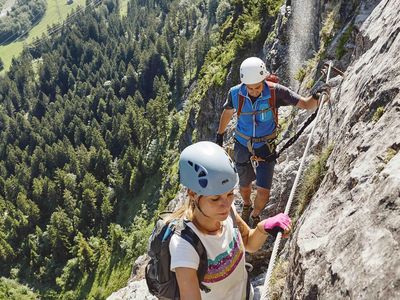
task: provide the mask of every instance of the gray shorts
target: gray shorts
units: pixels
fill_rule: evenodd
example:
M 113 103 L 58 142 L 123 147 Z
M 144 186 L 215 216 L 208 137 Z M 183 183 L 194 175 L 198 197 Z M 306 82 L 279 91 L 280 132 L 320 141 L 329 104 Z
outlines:
M 234 150 L 234 159 L 238 173 L 239 177 L 239 185 L 243 187 L 249 186 L 252 182 L 252 181 L 256 180 L 256 186 L 264 188 L 270 190 L 271 188 L 273 176 L 274 171 L 275 161 L 269 162 L 264 161 L 260 161 L 255 174 L 252 165 L 250 161 L 251 154 L 248 150 L 248 148 L 235 141 Z M 261 157 L 265 157 L 268 155 L 266 146 L 265 149 L 256 149 L 255 151 L 257 156 Z

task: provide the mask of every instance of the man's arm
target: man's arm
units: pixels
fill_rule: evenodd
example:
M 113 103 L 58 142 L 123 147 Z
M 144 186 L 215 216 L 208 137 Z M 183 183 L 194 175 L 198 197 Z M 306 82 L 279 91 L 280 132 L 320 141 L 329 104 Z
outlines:
M 303 109 L 312 109 L 318 106 L 319 100 L 315 98 L 312 97 L 314 96 L 311 96 L 307 97 L 301 97 L 301 98 L 297 103 L 296 107 Z
M 304 109 L 312 109 L 318 106 L 319 101 L 318 100 L 321 95 L 321 91 L 328 91 L 325 84 L 321 89 L 317 89 L 313 95 L 306 97 L 302 96 L 298 94 L 286 87 L 277 83 L 275 86 L 277 103 L 278 107 L 280 106 L 293 105 L 299 108 Z
M 227 126 L 231 119 L 233 115 L 235 110 L 232 108 L 225 108 L 222 113 L 220 118 L 219 127 L 217 133 L 219 134 L 223 134 L 225 131 Z
M 330 92 L 331 88 L 330 85 L 326 83 L 322 83 L 318 85 L 311 91 L 312 95 L 306 98 L 302 97 L 301 98 L 298 102 L 296 106 L 303 109 L 312 109 L 319 105 L 319 101 L 323 96 L 324 94 L 329 96 L 328 97 L 325 98 L 325 102 L 329 97 Z

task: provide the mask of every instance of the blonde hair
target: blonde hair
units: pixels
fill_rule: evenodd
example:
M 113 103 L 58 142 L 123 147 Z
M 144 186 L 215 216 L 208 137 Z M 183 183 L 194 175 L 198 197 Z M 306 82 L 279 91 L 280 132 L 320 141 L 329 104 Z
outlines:
M 181 206 L 172 213 L 165 217 L 165 222 L 168 223 L 172 221 L 172 220 L 181 219 L 188 219 L 186 220 L 192 221 L 193 219 L 195 204 L 193 200 L 188 194 L 187 197 L 183 205 Z

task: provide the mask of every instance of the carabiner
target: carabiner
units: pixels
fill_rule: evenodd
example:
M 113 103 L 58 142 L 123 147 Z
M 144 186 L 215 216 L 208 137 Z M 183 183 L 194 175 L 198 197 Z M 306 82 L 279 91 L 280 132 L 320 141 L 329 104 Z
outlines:
M 253 155 L 250 159 L 251 161 L 251 163 L 254 169 L 256 169 L 259 165 L 259 161 L 258 163 L 257 157 L 256 159 Z

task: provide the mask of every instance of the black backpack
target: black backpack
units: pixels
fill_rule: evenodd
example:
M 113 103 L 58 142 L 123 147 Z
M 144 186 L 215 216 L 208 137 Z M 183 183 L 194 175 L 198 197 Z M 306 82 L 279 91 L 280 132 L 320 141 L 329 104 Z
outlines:
M 187 221 L 177 220 L 171 222 L 167 224 L 163 219 L 159 219 L 156 224 L 152 234 L 149 240 L 149 245 L 148 254 L 150 258 L 145 271 L 146 282 L 150 293 L 160 299 L 180 299 L 178 283 L 177 282 L 175 272 L 170 271 L 170 262 L 171 258 L 169 248 L 170 239 L 175 232 L 192 245 L 198 254 L 200 259 L 199 266 L 197 272 L 199 283 L 201 290 L 208 292 L 211 290 L 201 283 L 202 282 L 207 271 L 208 265 L 208 261 L 206 249 L 199 238 L 193 230 L 187 225 Z

